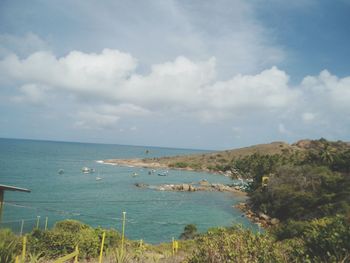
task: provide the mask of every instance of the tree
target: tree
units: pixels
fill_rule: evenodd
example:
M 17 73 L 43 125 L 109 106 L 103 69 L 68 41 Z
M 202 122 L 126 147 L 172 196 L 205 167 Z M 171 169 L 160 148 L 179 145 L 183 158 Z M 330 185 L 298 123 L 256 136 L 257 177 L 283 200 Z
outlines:
M 192 224 L 189 224 L 184 227 L 184 232 L 180 235 L 180 239 L 193 239 L 197 234 L 197 229 L 196 225 Z

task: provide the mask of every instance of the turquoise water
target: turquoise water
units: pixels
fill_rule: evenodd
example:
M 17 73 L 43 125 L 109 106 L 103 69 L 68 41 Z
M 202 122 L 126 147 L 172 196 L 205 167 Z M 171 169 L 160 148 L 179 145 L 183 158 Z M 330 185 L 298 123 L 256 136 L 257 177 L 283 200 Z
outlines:
M 31 193 L 11 192 L 5 192 L 5 206 L 2 227 L 10 227 L 16 232 L 20 232 L 21 219 L 25 219 L 24 231 L 30 231 L 36 223 L 36 217 L 40 216 L 39 226 L 43 228 L 47 216 L 49 227 L 59 220 L 70 218 L 82 221 L 95 227 L 99 226 L 121 230 L 121 215 L 123 211 L 127 211 L 126 233 L 127 237 L 133 239 L 143 239 L 147 242 L 156 243 L 169 240 L 173 237 L 178 237 L 186 224 L 193 223 L 202 231 L 214 226 L 230 226 L 234 221 L 252 229 L 257 228 L 246 219 L 241 217 L 241 213 L 231 206 L 236 203 L 242 201 L 245 197 L 237 197 L 230 193 L 208 192 L 165 192 L 147 189 L 140 189 L 133 185 L 138 182 L 153 185 L 165 183 L 190 183 L 205 179 L 213 183 L 232 183 L 230 179 L 223 176 L 204 173 L 170 170 L 168 176 L 164 177 L 148 174 L 148 169 L 115 166 L 98 163 L 98 160 L 117 158 L 139 158 L 161 156 L 167 156 L 203 152 L 196 150 L 163 148 L 79 143 L 5 139 L 0 139 L 0 184 L 7 184 L 31 189 Z M 85 166 L 95 168 L 97 172 L 93 174 L 83 174 L 80 169 Z M 58 169 L 64 169 L 64 174 L 58 175 Z M 95 181 L 98 174 L 103 180 Z M 135 172 L 139 173 L 137 177 L 130 176 Z M 146 149 L 151 152 L 146 156 Z

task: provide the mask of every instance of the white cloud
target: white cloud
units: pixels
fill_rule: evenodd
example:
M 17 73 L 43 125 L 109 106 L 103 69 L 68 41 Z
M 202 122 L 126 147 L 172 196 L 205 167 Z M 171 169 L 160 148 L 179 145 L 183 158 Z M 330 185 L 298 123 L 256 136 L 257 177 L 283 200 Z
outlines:
M 93 130 L 106 129 L 110 129 L 114 128 L 120 118 L 117 116 L 105 114 L 101 114 L 93 111 L 82 111 L 77 114 L 78 121 L 75 122 L 75 126 L 78 128 Z
M 20 59 L 13 54 L 0 61 L 0 68 L 12 81 L 21 85 L 27 85 L 48 86 L 57 91 L 65 92 L 78 98 L 89 97 L 91 102 L 106 101 L 114 104 L 114 108 L 107 106 L 102 111 L 111 111 L 117 115 L 129 113 L 138 114 L 147 114 L 151 111 L 182 111 L 191 112 L 206 119 L 229 116 L 243 110 L 272 110 L 286 107 L 291 102 L 297 98 L 298 93 L 288 87 L 288 78 L 287 74 L 275 67 L 255 75 L 237 75 L 226 81 L 216 81 L 216 64 L 215 57 L 205 61 L 194 62 L 185 57 L 178 57 L 174 61 L 153 65 L 150 73 L 142 75 L 136 73 L 136 59 L 130 55 L 116 50 L 105 49 L 99 54 L 88 54 L 77 51 L 70 52 L 67 56 L 58 58 L 49 52 L 37 52 L 24 59 Z
M 262 72 L 256 75 L 237 75 L 228 81 L 222 82 L 218 82 L 208 88 L 207 97 L 208 95 L 208 101 L 214 108 L 233 109 L 273 109 L 286 107 L 291 102 L 295 100 L 298 95 L 298 93 L 288 87 L 288 78 L 287 74 L 273 66 L 271 69 Z
M 262 118 L 275 118 L 282 122 L 299 115 L 305 123 L 313 123 L 316 116 L 330 116 L 339 112 L 344 115 L 345 109 L 350 110 L 350 77 L 340 79 L 324 70 L 317 76 L 307 76 L 296 88 L 289 85 L 289 76 L 275 66 L 253 75 L 237 74 L 224 81 L 218 81 L 216 73 L 217 66 L 215 58 L 202 61 L 193 61 L 183 56 L 177 57 L 175 60 L 153 65 L 149 73 L 140 74 L 136 70 L 138 61 L 129 54 L 114 50 L 105 49 L 100 54 L 74 51 L 63 57 L 57 57 L 49 52 L 36 52 L 23 60 L 12 54 L 0 61 L 0 71 L 13 83 L 19 86 L 20 95 L 16 95 L 14 100 L 21 103 L 43 104 L 57 93 L 61 100 L 72 97 L 79 103 L 77 126 L 88 128 L 94 127 L 109 128 L 116 124 L 119 119 L 129 117 L 150 118 L 156 116 L 181 116 L 185 118 L 197 118 L 203 122 L 217 122 L 234 117 L 242 119 L 258 115 Z M 278 130 L 286 135 L 290 132 L 281 123 Z
M 326 70 L 324 70 L 317 76 L 308 76 L 303 79 L 301 86 L 303 92 L 310 102 L 317 106 L 319 111 L 337 111 L 350 110 L 350 77 L 340 78 L 340 79 Z
M 314 114 L 310 112 L 306 112 L 302 114 L 302 120 L 307 123 L 312 122 L 315 118 L 315 114 Z
M 50 52 L 43 51 L 34 53 L 25 59 L 20 59 L 15 55 L 6 56 L 0 63 L 0 68 L 4 74 L 16 81 L 25 82 L 38 83 L 73 92 L 79 92 L 96 95 L 110 96 L 111 87 L 119 85 L 121 81 L 125 80 L 128 76 L 130 72 L 134 70 L 136 66 L 136 61 L 129 54 L 120 52 L 115 50 L 104 49 L 101 54 L 97 54 L 93 53 L 89 54 L 77 51 L 72 51 L 66 57 L 57 58 Z M 105 94 L 107 90 L 109 94 Z
M 115 105 L 105 104 L 99 107 L 98 108 L 99 111 L 109 114 L 114 114 L 120 116 L 147 116 L 153 113 L 147 109 L 141 107 L 133 104 L 126 103 L 124 104 Z
M 28 103 L 36 105 L 41 105 L 46 104 L 47 100 L 48 100 L 48 96 L 45 92 L 49 89 L 47 87 L 35 84 L 25 84 L 19 88 L 21 95 L 12 97 L 12 101 L 19 103 Z

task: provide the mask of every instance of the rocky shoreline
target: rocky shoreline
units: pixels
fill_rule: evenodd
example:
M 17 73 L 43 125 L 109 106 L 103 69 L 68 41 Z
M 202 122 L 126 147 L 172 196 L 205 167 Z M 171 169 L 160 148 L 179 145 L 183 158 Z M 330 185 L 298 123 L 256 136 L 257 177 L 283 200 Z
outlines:
M 271 217 L 261 212 L 256 212 L 251 209 L 247 203 L 240 203 L 234 206 L 234 207 L 242 211 L 248 219 L 254 223 L 255 223 L 264 228 L 267 228 L 276 225 L 280 223 L 279 219 L 275 218 L 271 218 Z
M 170 184 L 154 185 L 150 185 L 142 183 L 136 183 L 135 186 L 139 188 L 143 188 L 152 189 L 160 191 L 178 191 L 185 192 L 206 191 L 210 191 L 215 192 L 213 191 L 224 192 L 230 192 L 239 195 L 245 196 L 247 194 L 246 193 L 240 190 L 238 186 L 233 186 L 217 183 L 210 183 L 205 180 L 203 180 L 196 183 L 184 184 Z

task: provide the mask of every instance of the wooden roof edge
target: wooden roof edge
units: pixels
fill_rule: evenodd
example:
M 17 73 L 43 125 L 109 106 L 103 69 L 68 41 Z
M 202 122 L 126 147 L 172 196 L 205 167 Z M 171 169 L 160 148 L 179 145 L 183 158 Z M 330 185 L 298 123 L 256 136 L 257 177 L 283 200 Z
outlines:
M 31 190 L 27 189 L 14 186 L 12 186 L 0 184 L 0 190 L 15 191 L 27 192 L 31 192 Z

